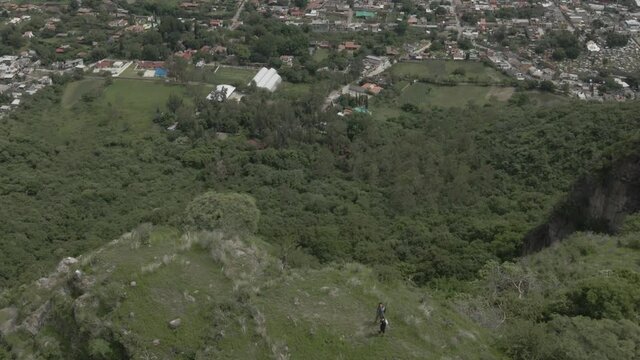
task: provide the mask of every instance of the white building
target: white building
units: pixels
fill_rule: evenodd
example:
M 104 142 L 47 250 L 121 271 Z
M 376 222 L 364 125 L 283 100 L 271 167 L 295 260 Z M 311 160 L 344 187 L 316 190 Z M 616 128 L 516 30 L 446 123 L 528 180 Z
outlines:
M 629 20 L 625 20 L 625 23 L 630 32 L 640 32 L 640 21 L 633 19 Z
M 282 81 L 282 79 L 275 69 L 271 68 L 269 69 L 262 67 L 252 80 L 256 85 L 257 87 L 265 89 L 271 92 L 275 91 Z

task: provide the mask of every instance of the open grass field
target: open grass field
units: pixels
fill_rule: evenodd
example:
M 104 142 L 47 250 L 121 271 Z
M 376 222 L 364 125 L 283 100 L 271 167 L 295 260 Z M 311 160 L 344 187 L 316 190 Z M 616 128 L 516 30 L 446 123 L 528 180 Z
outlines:
M 474 103 L 478 105 L 483 105 L 494 100 L 505 101 L 509 99 L 514 90 L 513 88 L 470 86 L 456 86 L 452 87 L 440 86 L 436 86 L 417 83 L 407 88 L 403 94 L 403 99 L 418 106 L 463 107 L 470 103 Z
M 63 108 L 68 109 L 78 104 L 83 95 L 92 91 L 98 92 L 99 97 L 93 101 L 93 106 L 101 107 L 102 111 L 111 116 L 111 124 L 118 124 L 124 129 L 132 129 L 136 131 L 158 131 L 151 120 L 157 108 L 164 112 L 166 101 L 170 94 L 184 95 L 186 89 L 182 86 L 153 81 L 146 81 L 116 78 L 111 85 L 103 89 L 104 79 L 87 79 L 70 83 L 65 90 L 61 103 Z M 65 121 L 60 128 L 60 131 L 66 131 L 75 132 L 79 126 L 84 128 L 87 124 L 75 121 Z M 72 116 L 69 120 L 75 119 Z
M 68 85 L 62 97 L 61 102 L 62 107 L 67 109 L 71 107 L 81 100 L 82 96 L 89 93 L 93 91 L 99 91 L 104 84 L 104 79 L 84 79 L 84 80 L 73 82 Z
M 283 82 L 279 87 L 277 91 L 280 94 L 287 97 L 294 97 L 309 93 L 311 91 L 312 85 L 307 83 L 295 83 Z
M 330 51 L 327 49 L 318 48 L 313 54 L 313 58 L 316 62 L 320 62 L 327 58 L 328 58 Z
M 423 108 L 436 106 L 441 107 L 464 107 L 470 104 L 483 105 L 494 102 L 505 102 L 511 97 L 514 92 L 514 88 L 509 87 L 464 85 L 454 86 L 441 86 L 423 83 L 410 84 L 406 82 L 402 82 L 396 87 L 402 94 L 391 102 L 381 102 L 373 101 L 371 104 L 372 115 L 379 120 L 401 115 L 402 113 L 401 106 L 407 103 Z
M 121 79 L 115 79 L 113 84 L 106 88 L 100 101 L 104 104 L 117 104 L 120 109 L 135 117 L 150 118 L 157 107 L 164 111 L 166 99 L 173 93 L 184 94 L 185 88 L 179 85 L 161 83 L 150 81 L 144 81 Z
M 399 76 L 416 78 L 423 77 L 431 78 L 435 80 L 444 80 L 451 76 L 456 69 L 464 69 L 464 75 L 460 76 L 461 80 L 467 81 L 490 82 L 498 82 L 508 78 L 494 69 L 480 62 L 466 61 L 440 60 L 428 60 L 420 62 L 404 62 L 396 64 L 389 70 L 394 74 Z
M 567 101 L 567 97 L 546 92 L 535 91 L 526 92 L 530 101 L 536 104 L 544 106 L 551 106 L 560 104 Z
M 236 86 L 247 85 L 257 73 L 259 69 L 247 68 L 225 67 L 220 66 L 216 72 L 217 66 L 204 66 L 206 67 L 192 69 L 187 77 L 189 81 L 206 83 L 214 85 L 225 84 Z
M 112 85 L 105 90 L 100 100 L 100 103 L 116 110 L 120 118 L 126 126 L 134 127 L 138 130 L 150 130 L 157 127 L 150 121 L 157 108 L 163 111 L 166 109 L 166 101 L 170 94 L 184 95 L 185 90 L 183 86 L 166 84 L 159 82 L 149 81 L 127 80 L 123 79 L 121 80 L 115 80 Z
M 217 71 L 213 76 L 212 81 L 216 84 L 248 84 L 251 80 L 257 73 L 259 69 L 243 68 L 221 67 Z
M 505 103 L 515 94 L 515 87 L 463 85 L 453 86 L 442 86 L 418 82 L 413 84 L 407 81 L 400 81 L 393 86 L 401 94 L 394 99 L 383 101 L 374 97 L 370 103 L 370 109 L 373 117 L 380 120 L 391 118 L 405 114 L 400 108 L 406 103 L 414 105 L 422 109 L 435 106 L 442 107 L 464 107 L 470 104 L 485 105 L 499 103 Z M 542 106 L 558 105 L 569 100 L 564 96 L 538 91 L 528 91 L 524 93 L 530 102 Z

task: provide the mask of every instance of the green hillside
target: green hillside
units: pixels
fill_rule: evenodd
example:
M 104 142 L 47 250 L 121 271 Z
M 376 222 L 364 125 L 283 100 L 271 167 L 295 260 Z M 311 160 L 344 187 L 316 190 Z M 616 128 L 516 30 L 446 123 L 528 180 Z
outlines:
M 0 253 L 0 359 L 209 359 L 213 358 L 348 359 L 379 357 L 391 359 L 579 359 L 638 358 L 638 231 L 632 215 L 618 237 L 577 232 L 568 241 L 522 259 L 523 240 L 535 229 L 562 229 L 563 223 L 545 228 L 565 202 L 578 198 L 589 218 L 573 220 L 570 231 L 616 230 L 624 215 L 639 210 L 636 151 L 640 103 L 606 104 L 546 101 L 519 90 L 507 101 L 447 108 L 438 106 L 400 107 L 376 117 L 361 115 L 346 117 L 319 111 L 323 99 L 315 94 L 282 97 L 250 88 L 241 102 L 207 102 L 204 87 L 119 79 L 61 79 L 0 120 Z M 378 301 L 387 303 L 390 326 L 387 336 L 379 337 L 373 319 Z M 611 220 L 614 227 L 593 227 Z
M 12 305 L 0 310 L 0 325 L 5 357 L 59 359 L 368 359 L 372 357 L 384 359 L 558 359 L 610 359 L 634 359 L 640 352 L 640 325 L 636 319 L 640 312 L 640 236 L 635 215 L 627 221 L 624 233 L 617 237 L 579 233 L 566 241 L 514 263 L 487 263 L 476 280 L 457 292 L 413 287 L 400 279 L 359 264 L 350 263 L 290 268 L 283 255 L 248 231 L 236 236 L 233 228 L 259 216 L 251 202 L 242 204 L 243 195 L 210 193 L 191 203 L 186 218 L 211 218 L 206 214 L 217 214 L 219 231 L 201 229 L 211 223 L 195 222 L 187 233 L 171 227 L 144 224 L 102 247 L 78 258 L 65 258 L 51 275 L 14 291 L 4 302 Z M 385 302 L 390 326 L 382 337 L 374 320 L 377 301 Z
M 270 253 L 268 246 L 254 236 L 236 237 L 217 232 L 181 233 L 173 228 L 144 225 L 97 250 L 78 258 L 78 262 L 26 288 L 15 299 L 19 309 L 16 318 L 5 318 L 0 325 L 6 331 L 3 338 L 13 354 L 38 354 L 46 358 L 91 359 L 133 358 L 184 359 L 287 359 L 291 358 L 326 359 L 422 359 L 426 357 L 477 359 L 501 358 L 491 349 L 488 332 L 461 315 L 445 301 L 423 289 L 407 287 L 400 282 L 381 282 L 370 268 L 355 263 L 314 268 L 288 269 Z M 377 301 L 384 301 L 388 308 L 389 330 L 383 338 L 377 334 L 378 326 L 374 321 Z M 168 322 L 180 318 L 181 325 L 172 330 Z
M 470 281 L 488 260 L 509 260 L 519 255 L 523 236 L 543 221 L 579 176 L 618 156 L 621 143 L 630 149 L 638 134 L 638 103 L 608 104 L 562 103 L 543 107 L 536 102 L 494 102 L 460 108 L 424 107 L 386 117 L 355 116 L 343 117 L 318 111 L 323 99 L 313 94 L 292 98 L 250 90 L 242 102 L 211 103 L 204 100 L 205 87 L 119 79 L 104 81 L 62 79 L 1 121 L 0 136 L 0 178 L 2 182 L 0 236 L 0 286 L 12 287 L 45 275 L 62 256 L 79 256 L 143 222 L 175 226 L 187 200 L 206 189 L 251 194 L 263 215 L 256 230 L 264 241 L 277 247 L 290 243 L 321 262 L 359 262 L 373 267 L 392 268 L 421 286 L 444 277 Z M 529 93 L 519 92 L 514 97 L 527 97 Z M 165 129 L 177 123 L 175 132 Z

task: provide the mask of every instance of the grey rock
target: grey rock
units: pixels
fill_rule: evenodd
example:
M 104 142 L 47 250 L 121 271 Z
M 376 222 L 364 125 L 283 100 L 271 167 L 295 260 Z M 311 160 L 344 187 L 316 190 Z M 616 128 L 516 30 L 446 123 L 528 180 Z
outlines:
M 181 320 L 180 318 L 176 318 L 176 319 L 170 321 L 169 323 L 169 327 L 172 329 L 177 329 L 181 324 Z
M 78 259 L 71 257 L 67 257 L 63 259 L 62 259 L 58 265 L 57 268 L 57 272 L 62 273 L 67 273 L 69 270 L 70 266 L 74 265 L 74 264 L 78 263 Z

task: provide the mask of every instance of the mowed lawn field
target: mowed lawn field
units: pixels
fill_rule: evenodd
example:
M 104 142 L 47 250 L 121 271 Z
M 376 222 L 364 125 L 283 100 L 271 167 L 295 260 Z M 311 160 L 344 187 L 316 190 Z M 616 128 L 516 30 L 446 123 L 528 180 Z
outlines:
M 499 82 L 508 78 L 505 75 L 490 67 L 485 65 L 481 62 L 467 61 L 439 60 L 428 60 L 420 62 L 404 62 L 396 64 L 390 70 L 394 75 L 412 78 L 430 78 L 436 80 L 444 80 L 454 75 L 453 73 L 458 69 L 464 70 L 464 75 L 456 75 L 465 81 L 488 82 Z

